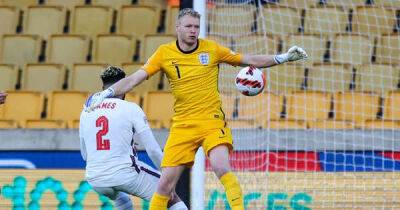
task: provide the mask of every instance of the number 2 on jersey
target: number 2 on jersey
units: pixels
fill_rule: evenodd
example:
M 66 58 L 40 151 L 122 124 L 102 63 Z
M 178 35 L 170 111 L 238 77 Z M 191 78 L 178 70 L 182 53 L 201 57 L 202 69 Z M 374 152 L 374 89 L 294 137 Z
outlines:
M 100 116 L 96 121 L 96 127 L 100 127 L 101 129 L 97 132 L 96 136 L 96 140 L 97 150 L 110 150 L 110 140 L 106 139 L 103 139 L 103 136 L 107 134 L 109 130 L 109 126 L 108 119 L 104 116 Z

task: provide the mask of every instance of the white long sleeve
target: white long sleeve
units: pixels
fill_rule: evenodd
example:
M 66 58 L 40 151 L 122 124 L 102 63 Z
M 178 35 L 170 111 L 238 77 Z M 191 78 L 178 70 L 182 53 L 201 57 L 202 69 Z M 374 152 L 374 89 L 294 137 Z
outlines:
M 152 161 L 156 166 L 159 170 L 160 168 L 161 162 L 163 155 L 162 151 L 151 130 L 150 129 L 142 131 L 134 136 L 135 141 L 136 141 L 144 146 L 147 153 Z

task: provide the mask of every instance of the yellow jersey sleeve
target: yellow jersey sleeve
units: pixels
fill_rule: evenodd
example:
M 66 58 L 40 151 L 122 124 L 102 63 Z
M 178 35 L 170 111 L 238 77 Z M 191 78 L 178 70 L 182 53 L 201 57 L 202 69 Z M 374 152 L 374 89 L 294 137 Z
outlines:
M 217 44 L 217 55 L 219 59 L 219 62 L 231 64 L 230 65 L 238 66 L 241 63 L 242 55 L 238 53 L 234 52 L 228 48 Z
M 160 46 L 156 51 L 147 61 L 143 66 L 142 69 L 146 71 L 148 73 L 148 77 L 149 77 L 161 70 L 162 60 L 162 49 Z

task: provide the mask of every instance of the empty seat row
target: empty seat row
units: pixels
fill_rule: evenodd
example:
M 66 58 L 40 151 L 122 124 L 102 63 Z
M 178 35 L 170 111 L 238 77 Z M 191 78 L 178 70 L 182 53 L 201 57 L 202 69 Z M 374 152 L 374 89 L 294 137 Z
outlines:
M 350 8 L 354 8 L 358 6 L 371 5 L 389 7 L 393 7 L 400 8 L 400 3 L 399 1 L 389 0 L 374 0 L 372 1 L 366 0 L 316 0 L 279 0 L 277 4 L 284 6 L 289 6 L 297 8 L 308 8 L 316 6 L 321 5 L 321 3 L 329 6 L 340 6 Z
M 93 62 L 108 63 L 115 65 L 120 65 L 125 62 L 131 62 L 137 60 L 144 62 L 153 54 L 159 45 L 175 40 L 175 36 L 169 35 L 147 35 L 140 39 L 129 35 L 113 34 L 103 35 L 99 35 L 91 42 L 87 36 L 81 35 L 52 35 L 48 41 L 45 48 L 42 44 L 42 39 L 36 35 L 4 35 L 0 47 L 0 62 L 10 64 L 17 65 L 22 68 L 26 63 L 35 63 L 42 61 L 49 63 L 57 63 L 64 64 L 70 70 L 74 63 L 84 63 L 88 61 L 89 56 Z
M 280 35 L 285 34 L 291 34 L 301 32 L 315 34 L 329 35 L 329 34 L 350 32 L 375 36 L 382 34 L 393 33 L 397 25 L 396 9 L 377 6 L 362 6 L 355 8 L 350 14 L 350 10 L 344 8 L 333 6 L 314 7 L 307 9 L 303 12 L 290 6 L 268 5 L 263 8 L 263 12 L 257 15 L 257 7 L 250 5 L 239 5 L 235 6 L 222 6 L 209 10 L 209 22 L 210 34 L 217 35 L 225 34 L 238 35 L 250 34 L 254 31 Z

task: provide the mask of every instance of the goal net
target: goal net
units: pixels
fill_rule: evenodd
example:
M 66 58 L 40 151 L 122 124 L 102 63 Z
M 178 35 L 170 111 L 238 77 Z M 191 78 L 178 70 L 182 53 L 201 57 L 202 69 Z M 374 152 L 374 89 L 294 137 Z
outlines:
M 399 88 L 400 60 L 400 0 L 253 0 L 209 0 L 207 7 L 207 38 L 213 39 L 237 52 L 248 54 L 273 54 L 284 53 L 292 46 L 296 45 L 306 49 L 309 59 L 263 69 L 267 78 L 267 85 L 263 93 L 254 97 L 242 96 L 235 88 L 234 79 L 240 67 L 220 66 L 219 88 L 228 125 L 233 131 L 235 149 L 231 156 L 231 164 L 242 186 L 246 209 L 363 209 L 380 208 L 395 209 L 400 208 L 400 94 Z M 208 209 L 229 209 L 224 189 L 206 162 L 204 206 Z

